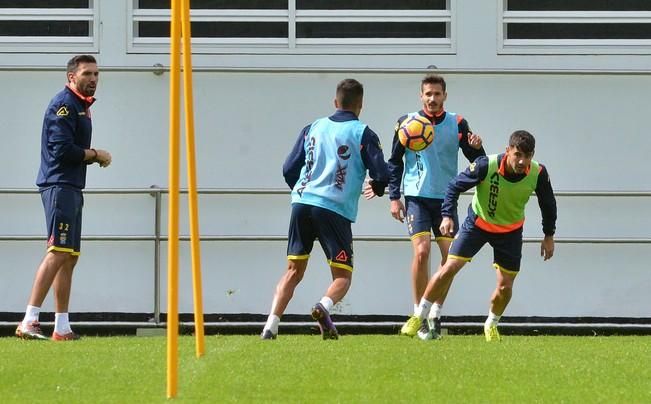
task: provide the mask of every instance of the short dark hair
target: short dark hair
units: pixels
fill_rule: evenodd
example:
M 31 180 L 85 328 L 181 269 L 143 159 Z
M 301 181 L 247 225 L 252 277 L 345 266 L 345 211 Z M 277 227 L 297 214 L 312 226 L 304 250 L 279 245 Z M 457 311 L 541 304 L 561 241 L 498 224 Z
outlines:
M 95 58 L 91 55 L 77 55 L 70 59 L 67 64 L 67 74 L 70 73 L 74 73 L 78 68 L 80 63 L 92 63 L 96 64 L 97 63 Z
M 441 85 L 443 92 L 446 92 L 446 83 L 443 77 L 439 75 L 435 74 L 428 74 L 422 79 L 421 84 L 421 92 L 425 84 L 433 84 L 431 85 L 437 84 Z
M 511 134 L 509 141 L 509 147 L 514 147 L 522 152 L 527 153 L 533 153 L 535 149 L 535 139 L 533 135 L 529 132 L 525 130 L 517 130 Z
M 336 98 L 341 109 L 352 109 L 361 105 L 363 94 L 363 85 L 355 79 L 344 79 L 338 83 L 336 91 Z

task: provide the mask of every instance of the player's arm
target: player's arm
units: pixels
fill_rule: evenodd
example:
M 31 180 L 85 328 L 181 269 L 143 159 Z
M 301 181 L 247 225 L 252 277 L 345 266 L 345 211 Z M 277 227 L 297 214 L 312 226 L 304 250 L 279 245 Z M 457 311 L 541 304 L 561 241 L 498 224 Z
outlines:
M 283 165 L 283 175 L 288 186 L 293 189 L 295 184 L 297 183 L 300 177 L 301 168 L 305 165 L 305 159 L 306 155 L 304 146 L 306 138 L 309 132 L 311 125 L 309 125 L 302 129 L 291 151 L 287 157 Z
M 84 157 L 83 161 L 84 161 L 88 164 L 92 164 L 96 162 L 98 157 L 98 153 L 96 152 L 98 151 L 93 148 L 89 148 L 91 149 L 85 149 L 84 152 Z
M 451 237 L 455 226 L 453 218 L 457 208 L 459 195 L 477 185 L 486 178 L 488 170 L 488 158 L 484 156 L 480 156 L 463 171 L 450 181 L 449 183 L 441 210 L 442 220 L 439 229 L 442 235 Z
M 546 260 L 552 257 L 554 252 L 554 236 L 556 228 L 557 212 L 557 207 L 555 198 L 549 175 L 545 166 L 540 165 L 540 170 L 535 191 L 541 211 L 543 232 L 545 236 L 541 245 L 541 256 Z
M 363 132 L 361 144 L 361 155 L 363 162 L 369 173 L 371 179 L 368 183 L 375 195 L 379 196 L 383 196 L 389 180 L 389 174 L 387 164 L 385 161 L 379 137 L 367 126 Z
M 484 180 L 488 171 L 488 158 L 484 156 L 479 157 L 464 170 L 449 182 L 441 211 L 442 216 L 447 217 L 453 217 L 454 213 L 457 209 L 458 199 L 460 194 L 474 187 Z
M 55 158 L 63 163 L 72 165 L 82 163 L 86 158 L 86 154 L 85 149 L 75 144 L 74 139 L 74 132 L 77 125 L 75 120 L 78 115 L 76 110 L 67 105 L 53 105 L 46 114 L 48 132 L 47 137 Z M 65 110 L 65 114 L 57 112 Z
M 389 196 L 391 200 L 396 200 L 401 198 L 401 184 L 404 171 L 404 163 L 403 159 L 405 152 L 405 148 L 400 142 L 398 136 L 398 129 L 400 124 L 406 115 L 398 119 L 398 120 L 394 130 L 394 135 L 392 141 L 392 148 L 391 155 L 388 161 L 389 177 Z
M 394 135 L 392 141 L 392 150 L 390 158 L 388 161 L 389 177 L 389 197 L 391 201 L 390 212 L 395 219 L 404 222 L 405 209 L 401 199 L 401 184 L 404 171 L 404 163 L 403 159 L 405 152 L 405 148 L 400 142 L 398 136 L 398 128 L 407 115 L 404 115 L 398 119 L 394 130 Z
M 465 156 L 470 163 L 474 162 L 477 157 L 484 156 L 486 155 L 483 145 L 483 141 L 479 135 L 472 133 L 469 125 L 466 119 L 462 118 L 458 124 L 459 132 L 459 146 Z
M 107 167 L 111 164 L 112 158 L 111 154 L 106 150 L 90 148 L 84 150 L 84 161 L 88 164 L 98 163 L 102 167 Z

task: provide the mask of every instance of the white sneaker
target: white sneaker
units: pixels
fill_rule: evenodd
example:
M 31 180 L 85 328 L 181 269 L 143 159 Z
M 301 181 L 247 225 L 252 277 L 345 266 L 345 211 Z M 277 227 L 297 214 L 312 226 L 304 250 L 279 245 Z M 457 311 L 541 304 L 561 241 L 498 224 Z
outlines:
M 423 324 L 417 333 L 418 337 L 422 340 L 434 340 L 442 338 L 440 320 L 437 318 L 433 319 L 427 319 Z

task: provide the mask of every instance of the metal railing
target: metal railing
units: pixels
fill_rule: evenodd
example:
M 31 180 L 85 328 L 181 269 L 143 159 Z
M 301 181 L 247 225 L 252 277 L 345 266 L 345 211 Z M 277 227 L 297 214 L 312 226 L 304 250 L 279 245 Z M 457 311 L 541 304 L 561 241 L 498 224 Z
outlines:
M 161 242 L 168 241 L 168 236 L 161 233 L 162 201 L 162 195 L 168 193 L 168 189 L 152 186 L 151 188 L 101 189 L 85 189 L 83 194 L 111 194 L 115 195 L 138 194 L 149 195 L 155 199 L 154 216 L 154 226 L 152 235 L 90 235 L 82 236 L 83 241 L 113 241 L 117 242 L 140 241 L 150 241 L 154 243 L 154 321 L 156 325 L 160 325 L 160 302 L 161 294 L 160 285 L 161 281 L 160 254 Z M 651 191 L 557 191 L 554 196 L 561 197 L 624 197 L 629 198 L 643 197 L 647 198 L 651 197 Z M 555 243 L 564 244 L 651 244 L 651 237 L 625 238 L 555 238 Z M 286 189 L 263 189 L 226 188 L 222 189 L 199 189 L 197 194 L 206 195 L 286 195 L 290 191 Z M 200 241 L 287 241 L 287 235 L 200 235 Z M 370 241 L 389 242 L 408 241 L 409 237 L 405 235 L 396 236 L 392 235 L 356 235 L 354 241 Z M 0 235 L 0 241 L 43 241 L 47 238 L 43 235 L 37 236 L 32 236 Z M 39 194 L 37 189 L 0 189 L 0 194 Z M 524 243 L 540 243 L 543 238 L 524 238 Z M 182 235 L 178 238 L 182 241 L 190 241 L 190 236 Z M 181 194 L 187 194 L 188 190 L 182 189 Z M 472 192 L 467 192 L 463 195 L 472 195 Z

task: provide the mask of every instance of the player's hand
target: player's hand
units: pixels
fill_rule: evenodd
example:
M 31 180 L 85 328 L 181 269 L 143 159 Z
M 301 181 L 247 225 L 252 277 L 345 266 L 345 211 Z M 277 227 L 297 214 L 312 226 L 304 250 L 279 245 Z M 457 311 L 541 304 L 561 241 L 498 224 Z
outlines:
M 548 260 L 549 259 L 553 256 L 554 252 L 554 240 L 553 236 L 545 236 L 541 244 L 541 255 L 544 259 L 544 261 Z
M 97 155 L 95 159 L 101 167 L 108 167 L 111 163 L 112 159 L 111 155 L 108 151 L 100 149 L 96 149 Z
M 369 200 L 377 196 L 373 190 L 372 186 L 371 185 L 371 180 L 367 179 L 368 180 L 365 180 L 362 192 L 363 195 L 366 200 Z
M 454 229 L 454 221 L 452 218 L 448 217 L 443 217 L 443 218 L 439 227 L 440 233 L 444 236 L 450 237 L 453 235 Z
M 482 147 L 482 140 L 480 136 L 469 131 L 468 136 L 468 142 L 471 147 L 478 150 Z
M 401 222 L 404 222 L 405 212 L 405 208 L 401 200 L 399 199 L 395 199 L 397 200 L 391 200 L 390 209 L 390 210 L 392 217 Z

